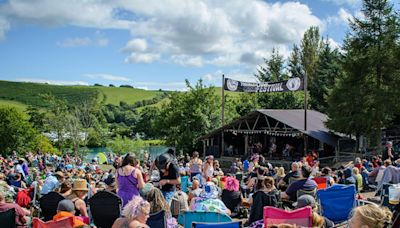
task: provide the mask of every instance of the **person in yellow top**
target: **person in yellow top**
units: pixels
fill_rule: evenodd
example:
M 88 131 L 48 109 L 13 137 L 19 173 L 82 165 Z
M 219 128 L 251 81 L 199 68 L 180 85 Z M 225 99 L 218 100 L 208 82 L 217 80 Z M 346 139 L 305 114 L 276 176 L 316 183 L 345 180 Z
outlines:
M 74 215 L 75 213 L 75 208 L 74 203 L 70 200 L 67 199 L 60 201 L 57 208 L 57 214 L 53 216 L 53 221 L 57 221 L 67 217 L 73 217 L 73 226 L 74 228 L 89 227 L 89 226 L 84 223 L 84 222 Z
M 356 183 L 357 191 L 360 192 L 363 188 L 363 182 L 362 175 L 360 173 L 359 169 L 356 167 L 354 167 L 353 170 L 353 175 L 356 181 Z

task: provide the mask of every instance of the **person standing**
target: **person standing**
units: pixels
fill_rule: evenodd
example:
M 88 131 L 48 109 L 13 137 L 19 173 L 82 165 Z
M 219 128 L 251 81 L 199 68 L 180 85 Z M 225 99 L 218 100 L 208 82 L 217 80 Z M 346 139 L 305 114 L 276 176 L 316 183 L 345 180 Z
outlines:
M 386 147 L 384 151 L 383 150 L 382 159 L 384 161 L 388 159 L 392 160 L 394 159 L 393 150 L 393 143 L 390 141 L 389 140 L 386 144 Z
M 181 180 L 179 174 L 179 170 L 177 166 L 173 161 L 173 157 L 168 153 L 165 153 L 158 156 L 155 161 L 155 165 L 159 171 L 160 175 L 160 178 L 159 185 L 161 188 L 162 193 L 169 205 L 171 205 L 171 202 L 176 190 L 176 185 L 180 184 Z
M 195 176 L 202 173 L 202 161 L 199 157 L 199 153 L 196 151 L 193 152 L 193 157 L 190 161 L 189 164 L 189 168 L 191 180 Z
M 205 180 L 205 182 L 209 181 L 213 178 L 214 172 L 214 165 L 213 167 L 214 156 L 212 155 L 210 155 L 206 157 L 206 160 L 203 169 L 203 176 Z
M 135 165 L 135 159 L 131 154 L 127 154 L 123 160 L 120 168 L 118 168 L 116 173 L 117 177 L 117 193 L 121 198 L 124 206 L 135 196 L 139 196 L 139 189 L 143 188 L 144 184 L 145 184 L 140 169 L 134 167 Z

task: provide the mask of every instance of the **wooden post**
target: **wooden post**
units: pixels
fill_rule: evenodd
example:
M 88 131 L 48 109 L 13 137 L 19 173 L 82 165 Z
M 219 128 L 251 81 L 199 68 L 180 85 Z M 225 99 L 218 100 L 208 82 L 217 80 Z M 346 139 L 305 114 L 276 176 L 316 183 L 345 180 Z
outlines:
M 225 78 L 223 74 L 222 76 L 222 80 L 221 97 L 222 101 L 221 120 L 221 127 L 225 126 L 224 125 L 224 107 L 225 103 L 224 92 Z M 221 134 L 221 158 L 224 154 L 224 130 L 222 127 Z
M 248 136 L 246 133 L 244 136 L 245 145 L 244 146 L 244 151 L 245 149 L 244 154 L 247 158 L 248 148 Z
M 307 94 L 307 73 L 305 70 L 304 79 L 304 132 L 303 136 L 304 144 L 304 151 L 305 155 L 307 155 L 308 149 L 308 140 L 306 132 L 307 132 L 307 111 L 308 107 Z

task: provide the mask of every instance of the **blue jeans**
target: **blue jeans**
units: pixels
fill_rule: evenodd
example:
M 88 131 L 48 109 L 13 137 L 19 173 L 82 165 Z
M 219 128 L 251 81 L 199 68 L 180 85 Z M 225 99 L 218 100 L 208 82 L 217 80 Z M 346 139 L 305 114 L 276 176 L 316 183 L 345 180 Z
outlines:
M 162 191 L 162 193 L 165 199 L 169 205 L 170 207 L 171 205 L 172 199 L 175 193 L 175 190 L 171 191 Z

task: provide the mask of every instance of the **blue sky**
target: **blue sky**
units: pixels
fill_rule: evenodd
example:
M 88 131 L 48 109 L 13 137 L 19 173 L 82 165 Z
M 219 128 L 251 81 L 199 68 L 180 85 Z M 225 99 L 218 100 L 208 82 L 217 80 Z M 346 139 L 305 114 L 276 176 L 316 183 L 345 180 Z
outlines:
M 269 56 L 273 47 L 278 48 L 283 55 L 288 55 L 293 44 L 299 42 L 305 30 L 311 26 L 319 26 L 323 34 L 329 37 L 333 46 L 340 45 L 348 28 L 346 19 L 354 15 L 359 15 L 361 0 L 316 0 L 280 1 L 232 0 L 228 1 L 202 0 L 138 0 L 132 1 L 122 0 L 94 1 L 72 0 L 68 1 L 36 0 L 27 1 L 19 0 L 0 1 L 0 80 L 43 82 L 58 84 L 74 84 L 91 85 L 95 83 L 120 85 L 127 84 L 147 89 L 185 90 L 184 79 L 194 82 L 201 78 L 205 83 L 220 86 L 221 74 L 241 80 L 254 81 L 253 73 L 264 58 Z

